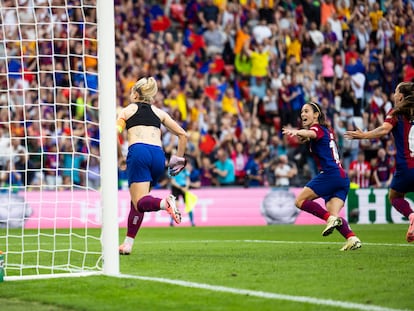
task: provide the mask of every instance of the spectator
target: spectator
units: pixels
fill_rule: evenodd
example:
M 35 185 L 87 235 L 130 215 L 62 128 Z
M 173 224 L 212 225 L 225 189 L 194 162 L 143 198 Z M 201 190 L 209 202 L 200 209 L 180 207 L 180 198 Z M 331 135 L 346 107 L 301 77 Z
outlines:
M 13 161 L 7 161 L 6 166 L 3 170 L 0 171 L 0 192 L 5 193 L 16 193 L 20 191 L 23 187 L 22 174 L 15 169 L 15 166 Z
M 351 75 L 351 86 L 355 95 L 356 100 L 356 104 L 354 107 L 354 116 L 358 117 L 363 115 L 362 114 L 362 110 L 364 106 L 364 90 L 366 77 L 365 77 L 364 73 L 360 72 L 357 72 Z M 351 63 L 356 62 L 355 58 Z
M 201 23 L 205 28 L 209 22 L 212 21 L 215 23 L 217 23 L 219 19 L 219 14 L 220 14 L 218 6 L 214 4 L 213 0 L 206 0 L 204 4 L 201 4 L 201 6 L 199 9 L 198 13 L 198 17 Z
M 370 139 L 365 139 L 360 141 L 360 149 L 364 152 L 366 161 L 370 161 L 377 156 L 378 151 L 383 145 L 382 141 L 378 138 L 374 138 Z M 372 122 L 371 121 L 368 125 L 368 130 L 370 130 L 374 128 L 376 123 Z
M 275 179 L 275 186 L 278 187 L 286 187 L 290 186 L 290 181 L 297 173 L 297 169 L 295 164 L 293 163 L 289 163 L 288 161 L 288 157 L 285 155 L 280 155 L 277 161 L 276 166 L 274 171 Z
M 239 141 L 237 141 L 234 146 L 234 148 L 232 147 L 230 151 L 230 156 L 233 162 L 235 170 L 235 173 L 236 185 L 244 185 L 245 178 L 246 176 L 246 172 L 245 168 L 248 161 L 248 156 L 244 148 L 243 144 Z
M 349 140 L 344 138 L 344 135 L 346 131 L 351 131 L 355 129 L 355 127 L 351 120 L 347 120 L 349 121 L 344 121 L 346 125 L 344 129 L 339 126 L 335 126 L 335 129 L 338 136 L 341 137 L 342 141 L 342 149 L 341 149 L 343 165 L 344 169 L 348 171 L 352 162 L 357 160 L 359 151 L 360 151 L 359 146 L 359 142 L 354 140 Z
M 207 155 L 202 155 L 201 158 L 200 175 L 201 187 L 207 187 L 212 186 L 217 184 L 217 183 L 214 172 L 214 167 L 210 159 Z
M 329 18 L 331 18 L 334 13 L 336 13 L 336 9 L 333 0 L 323 0 L 325 1 L 321 1 L 320 10 L 321 21 L 320 19 L 321 26 L 325 26 L 328 22 Z
M 128 190 L 128 180 L 126 166 L 126 160 L 124 160 L 122 159 L 119 164 L 118 167 L 118 189 L 121 190 Z
M 381 86 L 382 110 L 376 117 L 376 123 L 392 106 L 392 94 L 399 81 L 410 79 L 414 37 L 413 27 L 409 22 L 412 10 L 409 2 L 362 3 L 345 1 L 317 1 L 305 0 L 300 3 L 288 1 L 277 4 L 272 1 L 256 1 L 250 5 L 228 2 L 225 9 L 222 2 L 192 0 L 169 8 L 162 5 L 151 6 L 144 1 L 119 0 L 115 5 L 116 30 L 116 44 L 124 49 L 116 48 L 117 88 L 118 110 L 128 103 L 130 87 L 136 82 L 136 77 L 144 74 L 158 77 L 161 91 L 156 97 L 156 106 L 177 116 L 181 125 L 199 133 L 199 155 L 195 136 L 189 150 L 194 158 L 206 153 L 212 158 L 219 145 L 221 117 L 220 104 L 225 91 L 234 89 L 234 97 L 239 100 L 238 107 L 247 111 L 240 111 L 239 122 L 232 121 L 225 130 L 245 140 L 262 131 L 281 136 L 281 128 L 289 123 L 290 108 L 286 103 L 291 95 L 281 84 L 289 85 L 293 75 L 303 87 L 305 98 L 319 98 L 331 108 L 332 89 L 336 89 L 337 105 L 343 116 L 360 125 L 368 110 L 375 87 Z M 51 138 L 56 133 L 72 136 L 75 132 L 86 134 L 88 121 L 98 123 L 98 101 L 92 95 L 96 90 L 96 27 L 90 26 L 97 20 L 93 9 L 77 7 L 67 12 L 60 8 L 50 9 L 46 6 L 39 7 L 35 12 L 20 5 L 18 10 L 6 10 L 4 32 L 0 33 L 1 54 L 5 59 L 0 64 L 0 70 L 10 75 L 0 77 L 0 82 L 5 90 L 10 85 L 10 96 L 0 96 L 0 102 L 13 108 L 10 112 L 4 108 L 0 113 L 0 122 L 11 125 L 11 137 L 19 136 L 26 131 L 29 137 L 40 137 L 38 142 L 28 139 L 27 148 L 30 152 L 27 178 L 31 188 L 42 182 L 41 174 L 33 175 L 45 162 L 44 151 L 50 150 Z M 333 87 L 319 79 L 321 71 L 321 46 L 330 45 L 334 62 Z M 227 39 L 217 52 L 206 55 L 207 47 L 204 37 L 210 19 Z M 153 20 L 146 23 L 148 16 L 153 19 L 155 10 L 163 11 L 173 20 L 163 32 L 154 31 Z M 14 39 L 18 29 L 8 22 L 22 21 L 21 29 L 22 46 L 9 44 L 8 40 Z M 280 102 L 278 112 L 282 126 L 268 114 L 276 112 L 267 105 L 273 103 L 273 96 Z M 167 155 L 173 152 L 177 142 L 166 135 L 162 139 Z M 356 77 L 358 85 L 365 78 L 365 87 L 349 91 L 348 76 Z M 44 27 L 35 33 L 26 25 L 34 20 L 44 21 Z M 297 162 L 299 172 L 307 175 L 307 155 L 303 153 L 303 159 Z M 72 147 L 74 151 L 84 154 L 89 153 L 82 140 Z M 296 148 L 294 154 L 302 154 L 301 146 L 288 146 L 282 140 L 281 149 Z M 56 130 L 43 123 L 43 116 L 56 121 Z M 78 120 L 80 127 L 64 122 L 71 114 Z M 80 176 L 80 183 L 85 185 L 86 169 Z M 257 116 L 260 121 L 259 127 L 250 125 Z M 87 36 L 84 46 L 79 43 L 83 33 Z M 52 26 L 49 21 L 53 21 L 54 35 L 51 39 L 49 30 Z M 17 60 L 12 55 L 30 55 Z M 384 137 L 381 142 L 385 146 L 390 137 Z M 258 138 L 249 143 L 251 151 Z M 69 22 L 68 33 L 62 25 Z M 220 83 L 209 84 L 212 77 Z M 343 32 L 343 50 L 339 47 Z M 40 39 L 34 44 L 34 34 Z M 262 48 L 255 44 L 262 41 Z M 366 126 L 372 120 L 364 120 Z M 69 84 L 75 86 L 68 91 Z
M 375 40 L 376 43 L 377 41 L 377 34 L 379 27 L 380 21 L 382 20 L 384 13 L 381 9 L 379 3 L 374 1 L 372 9 L 369 13 L 369 17 L 371 26 L 371 34 L 370 36 L 371 40 Z
M 89 156 L 88 162 L 88 166 L 86 180 L 87 181 L 86 186 L 91 189 L 95 189 L 97 190 L 99 189 L 101 184 L 100 173 L 99 152 L 99 148 L 96 147 L 98 146 L 92 146 L 91 149 L 91 153 Z
M 230 186 L 235 184 L 235 172 L 234 165 L 232 161 L 229 157 L 227 152 L 224 148 L 220 147 L 217 151 L 216 160 L 214 163 L 213 173 L 215 174 L 217 186 Z
M 254 26 L 252 30 L 252 34 L 254 39 L 254 43 L 258 45 L 260 45 L 264 44 L 266 39 L 270 39 L 272 35 L 272 32 L 270 28 L 266 19 L 261 19 L 258 25 Z
M 340 20 L 335 7 L 335 10 L 327 20 L 327 23 L 329 23 L 332 30 L 335 34 L 338 41 L 339 47 L 340 48 L 342 48 L 343 44 L 344 37 L 343 34 L 343 29 L 341 20 Z
M 347 74 L 345 74 L 343 79 L 340 83 L 340 87 L 338 91 L 339 92 L 340 100 L 340 113 L 341 117 L 348 118 L 349 118 L 355 115 L 355 111 L 357 108 L 357 99 L 356 99 L 354 91 L 351 84 L 351 77 Z
M 314 27 L 319 29 L 321 22 L 321 6 L 320 8 L 321 3 L 320 1 L 306 0 L 304 1 L 303 2 L 304 12 L 309 24 L 311 25 L 311 29 L 313 28 L 312 25 L 313 24 L 316 26 Z
M 264 43 L 258 43 L 254 44 L 253 49 L 249 49 L 248 42 L 246 42 L 245 47 L 245 51 L 251 60 L 251 70 L 250 75 L 255 79 L 259 78 L 263 78 L 267 77 L 268 73 L 268 69 L 271 52 L 267 47 L 265 47 Z
M 368 69 L 366 73 L 365 93 L 365 97 L 368 103 L 370 99 L 374 92 L 376 88 L 381 87 L 382 83 L 382 77 L 379 68 L 378 62 L 373 60 L 369 62 Z
M 216 54 L 222 54 L 224 50 L 226 39 L 226 34 L 222 31 L 214 20 L 209 20 L 207 25 L 207 29 L 203 34 L 206 46 L 206 50 L 207 56 L 211 57 Z
M 293 98 L 289 85 L 288 79 L 285 77 L 281 79 L 282 83 L 282 84 L 278 91 L 278 109 L 280 112 L 281 122 L 281 126 L 283 127 L 288 125 L 292 125 L 291 121 L 292 111 L 291 98 Z
M 262 5 L 258 10 L 259 20 L 263 21 L 264 20 L 268 25 L 276 23 L 275 22 L 275 16 L 274 18 L 275 12 L 269 0 L 264 0 L 262 1 Z
M 302 108 L 305 103 L 305 96 L 302 84 L 297 80 L 296 75 L 291 76 L 291 82 L 289 86 L 288 85 L 290 96 L 290 101 L 291 109 L 290 120 L 289 124 L 290 124 L 295 127 L 299 127 L 300 112 Z
M 247 188 L 250 187 L 255 187 L 260 186 L 264 184 L 264 179 L 263 168 L 261 164 L 262 156 L 260 153 L 255 153 L 254 155 L 250 157 L 244 169 L 246 173 L 244 186 Z
M 224 113 L 228 113 L 232 115 L 237 116 L 239 113 L 241 109 L 239 100 L 235 97 L 234 93 L 234 89 L 232 87 L 228 87 L 226 90 L 221 102 L 222 106 L 222 112 Z
M 370 183 L 371 171 L 371 166 L 369 162 L 365 160 L 365 154 L 363 151 L 359 151 L 358 154 L 357 159 L 351 162 L 350 164 L 348 173 L 351 181 L 357 185 L 361 188 L 365 188 L 369 187 Z
M 321 74 L 323 78 L 326 83 L 333 82 L 334 80 L 335 75 L 334 68 L 334 53 L 335 51 L 333 47 L 329 45 L 325 45 L 327 46 L 322 46 L 321 54 L 322 54 L 321 60 L 322 62 L 322 70 Z
M 194 162 L 193 164 L 193 161 L 187 161 L 187 163 L 186 167 L 190 174 L 189 179 L 190 177 L 190 186 L 189 184 L 190 189 L 197 189 L 201 188 L 201 176 L 200 171 L 197 167 L 196 169 Z
M 44 163 L 44 184 L 45 182 L 44 188 L 48 190 L 53 190 L 62 189 L 63 180 L 62 179 L 61 171 L 59 168 L 59 156 L 57 148 L 57 141 L 54 143 L 49 143 Z
M 310 24 L 310 28 L 309 32 L 308 32 L 312 40 L 316 47 L 320 47 L 324 42 L 325 41 L 323 33 L 319 30 L 316 22 L 311 22 Z
M 373 166 L 372 174 L 373 176 L 373 186 L 379 188 L 388 188 L 390 185 L 394 171 L 394 167 L 387 155 L 386 151 L 383 147 L 378 150 L 378 155 L 375 162 L 375 166 Z

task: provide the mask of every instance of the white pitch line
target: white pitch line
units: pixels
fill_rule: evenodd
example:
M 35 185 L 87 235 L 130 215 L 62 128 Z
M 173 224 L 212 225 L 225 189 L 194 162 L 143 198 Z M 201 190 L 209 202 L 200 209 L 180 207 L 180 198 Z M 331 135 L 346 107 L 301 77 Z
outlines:
M 181 243 L 185 243 L 183 244 L 190 243 L 262 243 L 267 244 L 265 243 L 272 244 L 304 244 L 327 245 L 341 245 L 345 242 L 339 242 L 317 241 L 294 241 L 272 240 L 185 240 L 181 241 L 179 240 L 157 241 L 143 240 L 138 242 L 141 244 L 160 244 Z M 362 241 L 363 247 L 364 245 L 375 246 L 382 246 L 405 247 L 414 247 L 414 244 L 407 244 L 409 243 L 404 244 L 384 243 L 374 243 L 366 242 Z
M 336 245 L 343 244 L 343 242 L 311 241 L 294 241 L 272 240 L 182 240 L 184 241 L 176 240 L 166 240 L 162 241 L 144 240 L 140 240 L 139 243 L 142 244 L 161 244 L 182 243 L 186 244 L 197 243 L 252 243 L 275 244 L 304 244 L 327 245 Z M 402 244 L 396 243 L 398 244 L 390 243 L 377 243 L 363 242 L 363 245 L 378 246 L 414 247 L 414 244 L 407 244 L 409 243 Z M 38 243 L 25 243 L 25 245 L 38 245 Z M 46 242 L 40 244 L 47 244 Z
M 244 295 L 262 298 L 289 301 L 294 302 L 328 306 L 338 308 L 367 311 L 410 311 L 406 309 L 397 309 L 378 306 L 370 305 L 327 299 L 320 299 L 312 297 L 301 296 L 297 296 L 250 290 L 233 288 L 229 287 L 211 285 L 207 284 L 176 280 L 163 278 L 129 275 L 121 274 L 119 277 L 164 283 L 186 287 L 195 288 L 219 292 L 229 293 L 239 295 Z
M 299 241 L 301 242 L 295 241 L 286 241 L 266 240 L 243 240 L 244 242 L 259 243 L 264 243 L 285 244 L 343 244 L 343 242 L 327 242 L 307 241 Z M 388 246 L 409 247 L 414 247 L 414 244 L 407 244 L 409 243 L 403 244 L 383 243 L 375 243 L 365 242 L 361 241 L 363 245 L 376 246 Z
M 184 244 L 201 243 L 252 243 L 275 244 L 299 244 L 322 245 L 342 245 L 344 242 L 314 241 L 294 241 L 272 240 L 181 240 L 166 240 L 162 241 L 148 240 L 139 240 L 139 244 L 163 244 L 180 243 Z M 414 244 L 410 244 L 406 243 L 404 244 L 396 243 L 398 244 L 390 243 L 374 243 L 366 242 L 362 241 L 363 246 L 378 246 L 385 247 L 383 246 L 400 247 L 414 247 Z M 33 245 L 40 245 L 37 242 L 31 242 L 23 244 L 26 246 Z M 44 242 L 40 244 L 41 245 L 48 245 L 48 242 Z

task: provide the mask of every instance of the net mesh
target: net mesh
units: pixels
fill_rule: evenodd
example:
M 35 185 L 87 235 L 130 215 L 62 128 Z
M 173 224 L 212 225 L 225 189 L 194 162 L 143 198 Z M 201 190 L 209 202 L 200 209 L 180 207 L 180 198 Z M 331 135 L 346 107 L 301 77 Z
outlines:
M 100 172 L 97 54 L 97 30 L 95 1 L 13 0 L 0 0 L 0 222 L 0 248 L 5 254 L 6 276 L 16 276 L 96 270 L 101 270 L 101 211 L 99 202 Z

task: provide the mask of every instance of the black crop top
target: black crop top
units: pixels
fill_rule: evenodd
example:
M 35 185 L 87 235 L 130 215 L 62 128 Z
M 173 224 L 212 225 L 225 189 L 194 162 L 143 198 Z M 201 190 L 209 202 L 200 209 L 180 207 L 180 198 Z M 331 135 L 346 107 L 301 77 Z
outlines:
M 127 120 L 126 121 L 126 129 L 128 129 L 132 127 L 141 125 L 148 126 L 153 126 L 159 128 L 161 127 L 161 121 L 159 118 L 153 111 L 150 104 L 145 103 L 141 102 L 137 102 L 138 107 L 137 112 L 133 115 Z

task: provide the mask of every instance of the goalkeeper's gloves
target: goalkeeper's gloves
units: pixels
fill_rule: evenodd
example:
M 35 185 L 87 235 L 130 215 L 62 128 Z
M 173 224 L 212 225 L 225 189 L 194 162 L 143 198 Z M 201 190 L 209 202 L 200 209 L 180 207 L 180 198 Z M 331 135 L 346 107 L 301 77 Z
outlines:
M 184 157 L 180 157 L 173 155 L 172 155 L 169 162 L 168 167 L 168 172 L 169 176 L 175 176 L 179 174 L 185 167 L 187 162 L 185 158 Z

